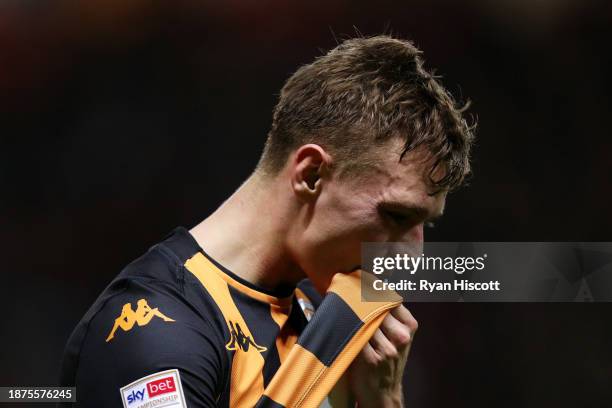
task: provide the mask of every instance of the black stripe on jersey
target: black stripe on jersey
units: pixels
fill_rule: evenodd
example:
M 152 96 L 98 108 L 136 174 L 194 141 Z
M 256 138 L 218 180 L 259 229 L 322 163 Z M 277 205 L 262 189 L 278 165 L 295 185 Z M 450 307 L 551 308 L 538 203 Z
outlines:
M 363 324 L 363 323 L 346 302 L 339 296 L 333 292 L 329 292 L 310 322 L 304 330 L 297 343 L 314 354 L 325 366 L 330 366 L 338 354 Z M 322 337 L 320 333 L 330 334 Z
M 262 372 L 264 383 L 265 388 L 280 366 L 280 357 L 276 345 L 276 339 L 280 331 L 279 327 L 272 317 L 270 311 L 270 305 L 250 297 L 236 289 L 230 285 L 228 285 L 231 296 L 236 306 L 240 312 L 254 338 L 255 343 L 261 346 L 267 347 L 266 351 L 262 352 L 264 359 L 264 366 Z
M 255 407 L 256 408 L 285 408 L 284 405 L 280 404 L 275 401 L 264 395 L 260 399 Z
M 300 305 L 297 300 L 297 297 L 294 296 L 292 303 L 292 309 L 289 316 L 288 320 L 286 324 L 289 324 L 296 332 L 298 336 L 302 333 L 308 322 L 302 310 Z

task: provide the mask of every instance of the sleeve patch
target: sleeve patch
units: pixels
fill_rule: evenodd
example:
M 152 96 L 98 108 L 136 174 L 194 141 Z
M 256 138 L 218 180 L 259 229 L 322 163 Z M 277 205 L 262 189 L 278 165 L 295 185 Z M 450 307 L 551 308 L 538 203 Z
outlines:
M 153 407 L 160 408 L 172 406 L 174 408 L 186 408 L 185 398 L 180 379 L 179 371 L 176 369 L 171 369 L 146 376 L 131 383 L 125 386 L 120 389 L 121 396 L 124 408 L 146 408 Z

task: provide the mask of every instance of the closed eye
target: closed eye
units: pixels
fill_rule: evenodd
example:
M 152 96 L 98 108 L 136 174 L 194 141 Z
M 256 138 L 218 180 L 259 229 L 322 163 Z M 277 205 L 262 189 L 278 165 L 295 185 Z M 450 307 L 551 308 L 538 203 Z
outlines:
M 396 226 L 404 228 L 423 223 L 424 228 L 434 228 L 435 226 L 434 222 L 442 215 L 440 214 L 436 214 L 430 217 L 426 209 L 418 207 L 410 207 L 393 203 L 386 203 L 379 206 L 379 211 L 383 219 L 387 220 Z
M 387 209 L 385 209 L 381 211 L 385 217 L 390 220 L 395 224 L 398 225 L 403 226 L 409 223 L 411 219 L 412 218 L 408 215 L 404 213 L 398 211 Z

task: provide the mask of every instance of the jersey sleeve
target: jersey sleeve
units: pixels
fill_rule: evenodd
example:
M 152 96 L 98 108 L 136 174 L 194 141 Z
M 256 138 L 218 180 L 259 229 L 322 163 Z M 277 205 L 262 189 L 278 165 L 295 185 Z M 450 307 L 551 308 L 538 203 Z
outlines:
M 87 325 L 77 355 L 73 358 L 75 365 L 73 378 L 79 407 L 123 407 L 136 408 L 148 406 L 162 407 L 166 405 L 174 407 L 215 407 L 217 398 L 224 386 L 226 365 L 223 340 L 207 317 L 182 300 L 176 288 L 163 283 L 145 279 L 125 281 L 124 287 L 103 301 Z

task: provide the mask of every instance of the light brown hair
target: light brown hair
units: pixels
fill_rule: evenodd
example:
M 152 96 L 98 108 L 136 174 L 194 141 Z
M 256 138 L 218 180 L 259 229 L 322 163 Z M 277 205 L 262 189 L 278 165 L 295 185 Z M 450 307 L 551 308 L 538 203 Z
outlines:
M 438 82 L 438 78 L 424 68 L 421 53 L 411 42 L 386 36 L 348 39 L 313 62 L 298 69 L 284 84 L 274 111 L 272 126 L 258 167 L 269 174 L 276 174 L 285 164 L 291 152 L 303 144 L 316 143 L 329 151 L 338 167 L 345 169 L 359 168 L 361 163 L 367 163 L 370 151 L 393 137 L 403 137 L 404 147 L 399 160 L 408 152 L 420 146 L 425 146 L 431 165 L 428 176 L 432 185 L 438 189 L 453 189 L 460 185 L 470 170 L 469 161 L 474 125 L 469 125 L 463 116 L 467 106 L 459 106 L 449 92 Z M 434 178 L 442 167 L 444 176 Z

